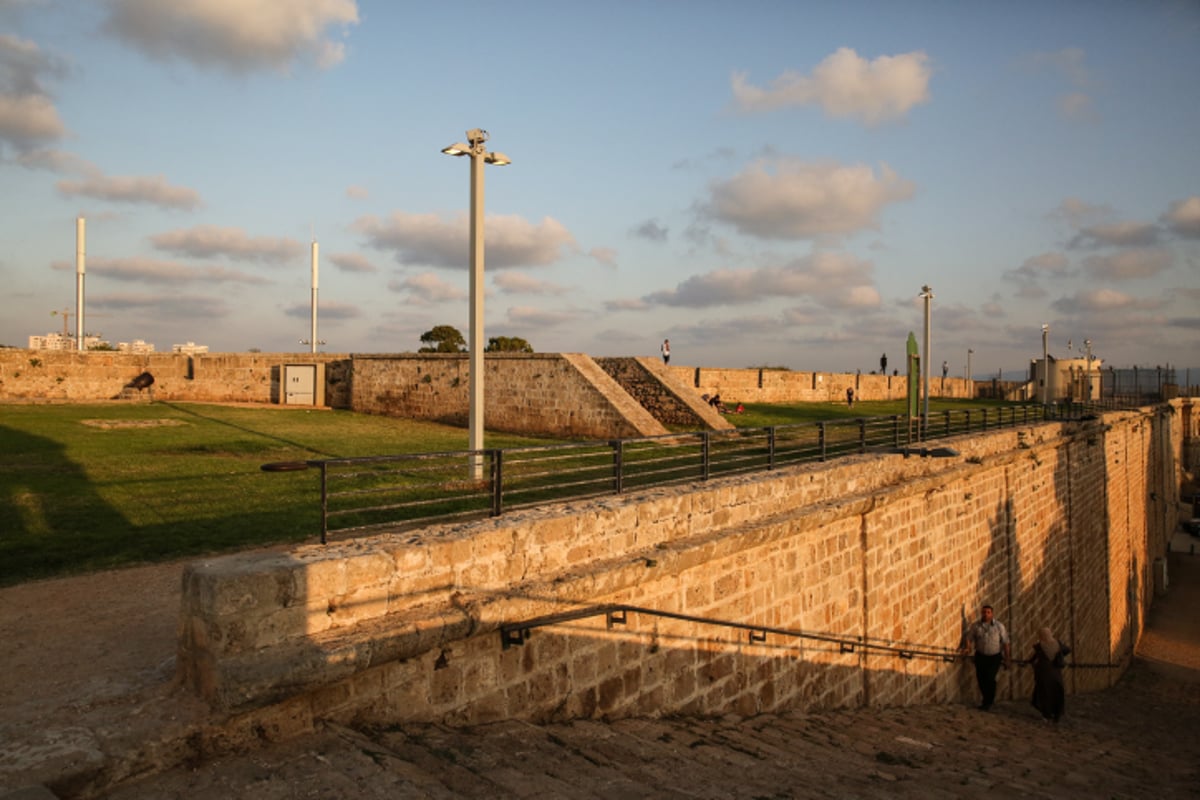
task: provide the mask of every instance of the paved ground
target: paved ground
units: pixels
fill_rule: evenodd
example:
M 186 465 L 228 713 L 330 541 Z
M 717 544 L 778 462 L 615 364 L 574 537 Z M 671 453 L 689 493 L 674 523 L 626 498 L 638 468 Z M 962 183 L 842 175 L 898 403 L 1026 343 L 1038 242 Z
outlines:
M 1152 610 L 1134 665 L 1117 686 L 1105 692 L 1068 697 L 1068 716 L 1057 726 L 1047 725 L 1025 701 L 1002 702 L 989 714 L 961 705 L 811 714 L 767 715 L 751 718 L 634 720 L 538 726 L 510 722 L 460 731 L 427 725 L 359 730 L 330 726 L 313 735 L 242 755 L 175 769 L 123 785 L 103 796 L 108 800 L 155 798 L 484 798 L 830 798 L 1074 797 L 1085 798 L 1200 797 L 1200 557 L 1187 553 L 1188 538 L 1178 539 L 1169 563 L 1171 590 Z M 139 746 L 140 737 L 180 737 L 203 710 L 168 692 L 179 576 L 175 565 L 0 590 L 0 769 L 0 800 L 7 790 L 44 780 L 68 795 L 72 770 L 81 775 L 117 748 Z M 116 629 L 113 618 L 133 621 Z

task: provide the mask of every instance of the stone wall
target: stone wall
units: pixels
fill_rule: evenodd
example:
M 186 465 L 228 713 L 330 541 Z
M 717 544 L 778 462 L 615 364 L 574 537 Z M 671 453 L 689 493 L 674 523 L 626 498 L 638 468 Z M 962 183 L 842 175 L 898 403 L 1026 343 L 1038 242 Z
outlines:
M 551 720 L 670 713 L 718 714 L 965 701 L 974 696 L 973 674 L 966 662 L 900 655 L 773 632 L 755 640 L 745 630 L 630 612 L 623 624 L 611 625 L 603 615 L 532 629 L 522 645 L 503 646 L 499 626 L 612 602 L 749 625 L 951 652 L 981 603 L 989 602 L 1012 632 L 1015 656 L 1023 656 L 1046 624 L 1074 646 L 1076 661 L 1100 666 L 1067 671 L 1070 692 L 1110 686 L 1127 664 L 1152 596 L 1152 568 L 1175 524 L 1163 513 L 1179 496 L 1163 459 L 1179 458 L 1178 426 L 1165 411 L 1112 413 L 1089 423 L 1050 423 L 958 438 L 956 458 L 869 456 L 522 512 L 478 523 L 439 527 L 272 554 L 239 555 L 193 564 L 186 570 L 178 663 L 181 681 L 219 708 L 238 713 L 235 725 L 280 737 L 305 730 L 317 719 L 471 724 L 503 719 Z M 1010 670 L 1002 675 L 1002 697 L 1027 697 L 1032 682 L 1027 670 Z
M 497 354 L 488 354 L 484 360 L 484 414 L 488 430 L 599 439 L 649 436 L 667 433 L 666 429 L 587 356 L 578 354 Z M 429 420 L 466 427 L 469 411 L 469 367 L 467 354 L 423 355 L 355 355 L 351 404 L 355 411 Z
M 290 364 L 325 364 L 325 404 L 337 408 L 346 408 L 349 402 L 350 360 L 346 354 L 306 353 L 213 353 L 194 355 L 163 353 L 137 354 L 100 351 L 40 351 L 24 349 L 0 349 L 0 401 L 51 401 L 84 402 L 117 399 L 129 381 L 146 370 L 154 376 L 153 398 L 161 401 L 279 403 L 283 366 Z M 141 397 L 150 398 L 148 390 Z
M 720 369 L 700 367 L 675 366 L 666 368 L 681 384 L 693 386 L 697 392 L 709 394 L 719 393 L 726 404 L 738 403 L 846 402 L 846 389 L 853 388 L 857 399 L 874 401 L 901 400 L 907 396 L 907 377 L 903 375 L 805 372 L 764 369 Z M 930 379 L 930 396 L 942 398 L 965 398 L 973 396 L 974 384 L 960 377 L 949 377 L 942 379 L 939 375 Z

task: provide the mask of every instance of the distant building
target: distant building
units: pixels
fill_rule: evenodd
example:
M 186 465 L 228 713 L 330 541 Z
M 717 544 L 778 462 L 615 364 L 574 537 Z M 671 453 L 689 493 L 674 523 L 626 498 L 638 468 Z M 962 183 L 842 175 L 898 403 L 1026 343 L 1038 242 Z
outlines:
M 207 345 L 198 345 L 193 342 L 188 342 L 185 344 L 172 344 L 172 353 L 193 355 L 206 353 L 210 350 Z
M 119 342 L 117 346 L 117 351 L 139 354 L 151 353 L 155 352 L 155 345 L 136 338 L 133 342 Z
M 1030 379 L 1026 386 L 1026 400 L 1042 401 L 1044 381 L 1048 378 L 1048 383 L 1045 387 L 1047 402 L 1099 400 L 1101 396 L 1101 373 L 1102 359 L 1097 357 L 1057 359 L 1049 354 L 1049 370 L 1041 359 L 1032 359 L 1030 366 Z
M 38 350 L 69 351 L 77 350 L 75 337 L 56 333 L 50 333 L 43 336 L 35 335 L 29 336 L 29 349 Z M 85 335 L 84 340 L 84 349 L 91 349 L 108 344 L 97 335 Z

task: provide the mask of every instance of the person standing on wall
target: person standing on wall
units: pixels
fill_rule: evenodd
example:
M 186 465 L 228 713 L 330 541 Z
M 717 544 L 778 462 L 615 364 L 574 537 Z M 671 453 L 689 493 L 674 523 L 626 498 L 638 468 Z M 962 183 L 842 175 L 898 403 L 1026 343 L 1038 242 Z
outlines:
M 886 370 L 888 361 L 887 359 L 886 352 L 880 356 L 880 375 L 886 375 Z
M 1011 663 L 1010 640 L 1004 625 L 994 618 L 994 609 L 989 605 L 983 605 L 981 611 L 981 618 L 970 626 L 964 634 L 961 650 L 964 654 L 974 653 L 974 663 L 978 685 L 982 696 L 982 701 L 979 708 L 985 711 L 989 710 L 994 702 L 997 688 L 996 679 L 1001 665 L 1008 667 Z
M 665 339 L 660 348 L 664 364 L 669 364 L 670 356 L 670 346 L 669 339 Z

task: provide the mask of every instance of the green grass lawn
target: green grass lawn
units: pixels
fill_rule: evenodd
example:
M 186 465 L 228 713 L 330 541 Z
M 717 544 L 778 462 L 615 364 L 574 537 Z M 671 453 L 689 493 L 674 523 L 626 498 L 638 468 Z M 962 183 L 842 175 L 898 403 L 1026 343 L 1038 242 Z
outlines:
M 319 484 L 317 472 L 265 473 L 260 468 L 266 462 L 373 455 L 463 450 L 468 447 L 468 431 L 450 426 L 341 411 L 243 407 L 157 402 L 152 404 L 0 405 L 0 585 L 138 563 L 282 542 L 316 541 L 320 534 Z M 546 441 L 514 436 L 488 435 L 487 447 L 509 447 Z
M 41 578 L 275 543 L 319 541 L 321 528 L 319 472 L 262 472 L 264 462 L 458 451 L 468 448 L 467 430 L 439 424 L 338 411 L 157 402 L 152 404 L 60 404 L 0 405 L 0 586 Z M 860 417 L 882 417 L 904 413 L 904 401 L 885 403 L 768 405 L 747 403 L 745 414 L 728 416 L 739 427 L 781 426 Z M 539 496 L 562 499 L 557 482 L 587 458 L 573 452 L 549 478 L 525 478 L 524 496 L 510 488 L 523 482 L 517 460 L 507 470 L 510 495 L 531 503 Z M 551 443 L 547 439 L 489 434 L 487 447 L 507 448 Z M 942 410 L 995 406 L 986 402 L 938 401 L 931 403 L 931 414 Z M 684 455 L 659 453 L 652 447 L 646 459 L 680 460 Z M 605 452 L 599 469 L 606 477 L 612 473 Z M 694 456 L 681 469 L 693 471 Z M 550 469 L 533 463 L 529 471 Z M 629 451 L 630 466 L 640 457 Z M 448 504 L 467 502 L 447 496 Z

